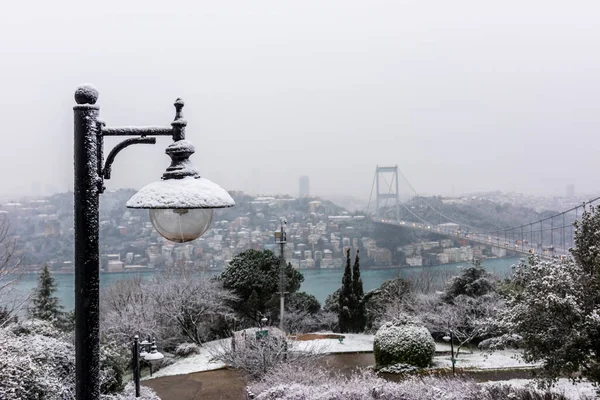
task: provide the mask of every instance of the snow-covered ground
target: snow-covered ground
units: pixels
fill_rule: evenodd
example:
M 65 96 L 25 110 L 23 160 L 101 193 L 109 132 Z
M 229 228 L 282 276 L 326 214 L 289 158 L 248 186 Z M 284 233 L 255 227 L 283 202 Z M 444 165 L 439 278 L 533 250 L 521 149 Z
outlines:
M 309 351 L 320 354 L 340 353 L 361 352 L 373 352 L 373 347 L 374 335 L 360 334 L 344 334 L 345 337 L 341 343 L 340 343 L 338 339 L 320 339 L 301 341 L 292 341 L 292 350 Z
M 336 339 L 320 339 L 305 341 L 293 341 L 291 348 L 295 350 L 309 351 L 321 354 L 361 352 L 371 352 L 373 348 L 374 335 L 360 334 L 344 334 L 345 338 L 341 343 Z M 222 363 L 210 361 L 212 354 L 228 339 L 224 339 L 206 343 L 202 346 L 200 354 L 177 360 L 175 363 L 156 372 L 152 378 L 220 369 L 226 366 Z M 515 368 L 533 366 L 522 361 L 518 358 L 519 353 L 514 350 L 504 350 L 490 354 L 478 352 L 471 353 L 467 352 L 461 352 L 456 363 L 457 368 L 476 368 L 480 369 Z M 450 355 L 436 355 L 433 363 L 438 367 L 451 367 Z M 436 343 L 436 352 L 450 352 L 450 346 L 446 344 Z
M 516 350 L 503 350 L 501 351 L 496 351 L 490 354 L 477 351 L 471 352 L 465 352 L 461 351 L 456 359 L 456 368 L 490 369 L 509 368 L 516 368 L 533 367 L 536 365 L 526 363 L 520 359 L 520 352 Z M 434 365 L 437 367 L 444 367 L 451 368 L 451 364 L 450 355 L 438 356 L 434 356 Z
M 574 400 L 579 400 L 586 397 L 591 398 L 595 398 L 594 388 L 590 382 L 582 382 L 574 384 L 567 379 L 559 379 L 556 385 L 551 390 L 556 392 L 563 393 L 568 398 Z M 526 379 L 511 379 L 513 380 L 487 382 L 481 384 L 506 384 L 518 387 L 523 387 L 530 386 L 534 388 L 536 387 L 535 381 Z
M 173 364 L 159 370 L 150 377 L 146 377 L 143 379 L 151 379 L 165 376 L 169 376 L 187 374 L 198 372 L 214 370 L 224 368 L 225 364 L 218 362 L 211 362 L 212 354 L 215 350 L 222 346 L 225 341 L 229 341 L 229 339 L 222 339 L 203 344 L 200 354 L 199 354 L 185 358 L 180 358 Z
M 320 339 L 305 341 L 296 341 L 292 343 L 292 349 L 296 350 L 309 351 L 321 354 L 341 353 L 364 352 L 372 352 L 373 350 L 374 335 L 362 334 L 344 334 L 345 337 L 341 343 L 340 343 L 338 339 Z M 436 343 L 436 352 L 450 351 L 450 346 L 447 344 Z

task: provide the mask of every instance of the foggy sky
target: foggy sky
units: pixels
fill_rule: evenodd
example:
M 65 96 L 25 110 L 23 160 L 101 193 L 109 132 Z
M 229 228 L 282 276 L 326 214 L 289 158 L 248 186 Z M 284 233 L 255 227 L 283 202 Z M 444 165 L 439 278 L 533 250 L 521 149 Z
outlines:
M 309 175 L 312 195 L 340 194 L 368 198 L 376 165 L 398 164 L 417 191 L 434 195 L 489 190 L 560 195 L 571 182 L 578 192 L 597 192 L 600 145 L 600 3 L 596 1 L 521 0 L 517 1 L 365 1 L 350 0 L 156 1 L 107 0 L 97 1 L 38 1 L 2 2 L 0 6 L 0 166 L 1 174 L 0 194 L 29 194 L 35 181 L 65 191 L 73 186 L 72 121 L 73 92 L 79 83 L 92 82 L 99 90 L 100 117 L 110 125 L 169 125 L 175 115 L 172 104 L 177 97 L 185 99 L 184 115 L 188 122 L 188 137 L 198 149 L 192 159 L 203 175 L 230 190 L 297 195 L 299 175 Z M 158 179 L 170 162 L 164 151 L 170 140 L 160 138 L 155 146 L 141 145 L 124 150 L 117 158 L 107 188 L 139 187 Z M 107 139 L 106 154 L 115 141 Z

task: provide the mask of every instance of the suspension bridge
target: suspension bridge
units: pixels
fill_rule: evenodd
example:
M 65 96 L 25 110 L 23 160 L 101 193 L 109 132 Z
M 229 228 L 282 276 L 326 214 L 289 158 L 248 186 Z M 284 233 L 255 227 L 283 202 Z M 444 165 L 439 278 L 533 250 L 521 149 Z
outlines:
M 569 249 L 574 246 L 575 221 L 581 218 L 585 206 L 599 202 L 600 196 L 568 209 L 534 221 L 527 221 L 515 226 L 500 226 L 490 222 L 484 223 L 488 227 L 474 226 L 469 223 L 447 215 L 431 204 L 426 197 L 420 196 L 402 173 L 396 164 L 395 166 L 377 166 L 371 191 L 367 213 L 369 209 L 373 195 L 375 193 L 375 209 L 372 220 L 376 223 L 433 233 L 471 243 L 505 249 L 511 252 L 523 254 L 536 254 L 543 259 L 563 258 L 569 255 Z M 400 177 L 409 189 L 404 195 L 409 197 L 410 201 L 400 201 L 399 183 Z

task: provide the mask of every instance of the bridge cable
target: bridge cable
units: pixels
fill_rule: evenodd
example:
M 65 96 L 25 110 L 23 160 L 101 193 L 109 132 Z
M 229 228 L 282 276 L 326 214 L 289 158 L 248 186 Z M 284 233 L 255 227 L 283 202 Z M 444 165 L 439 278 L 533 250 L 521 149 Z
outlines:
M 372 184 L 372 188 L 371 188 L 369 200 L 367 205 L 366 214 L 368 215 L 369 210 L 370 206 L 371 198 L 372 200 L 372 195 L 374 188 L 377 177 L 377 171 L 374 175 L 374 176 Z

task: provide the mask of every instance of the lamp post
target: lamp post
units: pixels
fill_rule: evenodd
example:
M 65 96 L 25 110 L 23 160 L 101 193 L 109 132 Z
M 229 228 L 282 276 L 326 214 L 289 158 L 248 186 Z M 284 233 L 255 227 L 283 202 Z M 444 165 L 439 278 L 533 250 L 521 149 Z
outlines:
M 182 115 L 183 101 L 179 98 L 175 103 L 175 118 L 170 127 L 124 127 L 106 128 L 99 119 L 98 92 L 92 85 L 82 85 L 75 90 L 74 123 L 74 202 L 75 264 L 75 340 L 76 362 L 76 400 L 96 400 L 100 399 L 99 360 L 99 196 L 104 190 L 104 180 L 111 178 L 111 166 L 117 154 L 126 147 L 135 144 L 155 144 L 157 136 L 171 136 L 174 141 L 166 150 L 172 161 L 160 181 L 146 186 L 128 201 L 127 208 L 150 208 L 150 221 L 161 235 L 172 241 L 183 242 L 195 239 L 207 230 L 212 219 L 212 209 L 234 206 L 234 202 L 227 192 L 216 184 L 200 176 L 188 158 L 196 151 L 193 145 L 185 139 L 185 128 L 187 124 Z M 103 139 L 108 136 L 126 136 L 130 137 L 115 146 L 104 161 L 103 150 Z
M 445 335 L 443 338 L 443 340 L 448 341 L 450 342 L 451 350 L 451 356 L 452 370 L 453 376 L 455 373 L 455 363 L 456 361 L 454 352 L 453 341 L 453 334 L 451 331 L 450 333 Z
M 133 377 L 135 388 L 135 397 L 140 397 L 140 370 L 139 359 L 141 355 L 139 339 L 138 335 L 134 335 L 134 342 L 132 347 L 133 365 Z M 145 348 L 143 351 L 145 352 Z
M 279 286 L 280 298 L 280 325 L 279 327 L 282 332 L 284 329 L 284 319 L 285 287 L 285 256 L 286 234 L 284 230 L 284 225 L 286 225 L 286 220 L 282 218 L 279 231 L 275 231 L 274 234 L 276 241 L 276 243 L 280 245 L 280 264 L 279 268 L 280 276 Z
M 163 354 L 157 351 L 156 340 L 152 342 L 145 341 L 139 342 L 139 335 L 134 335 L 134 342 L 132 347 L 133 367 L 133 379 L 135 387 L 135 397 L 140 397 L 140 382 L 141 378 L 140 359 L 147 360 L 150 364 L 150 376 L 152 376 L 152 366 L 164 358 Z M 145 351 L 150 349 L 150 352 Z

